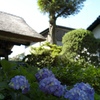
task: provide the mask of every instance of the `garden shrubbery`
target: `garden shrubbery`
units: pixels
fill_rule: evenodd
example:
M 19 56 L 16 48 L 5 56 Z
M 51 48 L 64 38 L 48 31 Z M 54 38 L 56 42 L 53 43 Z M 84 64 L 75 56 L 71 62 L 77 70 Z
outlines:
M 62 46 L 53 45 L 49 43 L 44 44 L 41 46 L 37 48 L 32 48 L 31 50 L 31 54 L 26 56 L 23 60 L 23 64 L 18 64 L 6 61 L 7 60 L 1 60 L 0 63 L 1 64 L 0 71 L 0 100 L 38 100 L 89 100 L 100 100 L 100 72 L 99 61 L 98 56 L 96 56 L 97 51 L 99 51 L 99 48 L 97 48 L 99 43 L 93 36 L 94 35 L 90 32 L 86 30 L 81 29 L 79 30 L 75 30 L 70 32 L 65 35 L 63 39 L 63 44 L 65 44 L 61 47 Z
M 54 95 L 49 95 L 48 93 L 48 95 L 44 93 L 39 89 L 39 85 L 35 75 L 38 71 L 39 69 L 35 67 L 29 66 L 27 64 L 27 68 L 26 66 L 19 66 L 18 64 L 18 66 L 14 63 L 9 62 L 5 60 L 1 60 L 3 61 L 0 61 L 1 65 L 0 72 L 0 100 L 38 100 L 36 99 L 41 100 L 58 100 L 58 97 L 52 96 Z M 59 98 L 59 100 L 64 100 L 64 98 Z
M 35 66 L 41 68 L 49 66 L 55 66 L 58 62 L 57 61 L 57 57 L 61 51 L 61 46 L 58 46 L 53 44 L 53 45 L 47 42 L 48 43 L 46 43 L 41 46 L 37 48 L 31 47 L 31 54 L 24 57 L 23 61 L 27 63 L 32 66 Z
M 3 100 L 37 100 L 59 100 L 73 100 L 74 97 L 74 100 L 79 100 L 77 99 L 81 98 L 81 100 L 85 99 L 88 100 L 93 100 L 94 98 L 94 93 L 95 93 L 93 88 L 89 84 L 81 82 L 79 84 L 79 82 L 70 88 L 66 83 L 65 85 L 60 81 L 59 81 L 53 73 L 49 69 L 45 68 L 41 69 L 37 69 L 36 67 L 26 66 L 28 67 L 20 66 L 18 68 L 16 64 L 9 63 L 8 61 L 2 60 L 1 63 L 2 66 L 0 70 L 0 74 L 1 72 L 2 74 L 0 77 L 0 99 Z M 96 97 L 99 98 L 99 97 L 96 93 Z
M 99 50 L 98 45 L 99 47 L 99 42 L 90 31 L 82 29 L 79 29 L 71 31 L 64 35 L 63 40 L 62 38 L 63 47 L 62 45 L 62 50 L 61 54 L 63 57 L 64 58 L 71 62 L 75 62 L 76 61 L 80 64 L 82 65 L 85 64 L 89 63 L 97 66 L 98 63 L 99 65 L 98 54 Z
M 71 86 L 78 82 L 83 82 L 88 83 L 92 86 L 93 86 L 96 92 L 100 93 L 100 73 L 99 75 L 100 71 L 100 68 L 97 68 L 91 65 L 89 65 L 86 67 L 83 66 L 76 63 L 70 63 L 68 64 L 64 67 L 56 67 L 58 68 L 54 67 L 53 66 L 52 70 L 55 74 L 56 77 L 63 83 L 69 85 L 67 86 Z

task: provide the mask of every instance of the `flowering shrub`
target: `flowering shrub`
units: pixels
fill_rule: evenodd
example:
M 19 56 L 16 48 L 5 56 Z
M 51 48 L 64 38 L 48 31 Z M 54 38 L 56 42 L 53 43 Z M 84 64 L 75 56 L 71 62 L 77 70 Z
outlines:
M 43 79 L 49 77 L 54 77 L 56 76 L 52 73 L 53 72 L 47 69 L 48 68 L 44 68 L 40 70 L 39 69 L 38 73 L 35 74 L 35 76 L 38 82 L 39 82 Z
M 80 83 L 78 83 L 73 86 L 76 87 L 77 87 L 83 91 L 86 92 L 89 99 L 89 100 L 93 100 L 94 96 L 94 92 L 95 93 L 93 88 L 87 83 L 86 84 L 82 82 Z
M 81 29 L 76 29 L 78 30 L 74 30 L 69 32 L 63 36 L 62 41 L 63 44 L 61 54 L 63 58 L 68 60 L 70 62 L 76 62 L 80 64 L 80 65 L 84 65 L 91 64 L 98 66 L 99 62 L 99 59 L 97 55 L 96 55 L 99 50 L 98 51 L 99 47 L 98 49 L 99 40 L 94 37 L 93 33 L 87 30 Z
M 44 92 L 48 94 L 52 94 L 56 96 L 61 97 L 63 94 L 65 90 L 65 87 L 62 85 L 60 84 L 62 83 L 55 78 L 53 77 L 49 77 L 47 78 L 46 78 L 40 81 L 39 86 L 40 89 Z
M 15 64 L 14 65 L 9 62 L 3 60 L 1 63 L 0 76 L 0 100 L 38 100 L 36 99 L 41 100 L 100 100 L 100 95 L 95 93 L 95 98 L 94 95 L 94 89 L 88 84 L 82 83 L 78 83 L 77 84 L 78 80 L 72 89 L 68 90 L 71 87 L 67 86 L 67 88 L 61 84 L 62 80 L 61 83 L 50 70 L 46 68 L 42 69 L 37 72 L 38 69 L 34 67 L 30 66 L 25 67 L 21 66 L 17 67 L 14 66 Z M 65 83 L 68 85 L 70 85 L 67 82 Z M 39 76 L 39 82 L 37 76 Z M 66 76 L 66 75 L 64 76 L 68 78 L 70 78 Z M 59 71 L 63 72 L 62 70 Z M 37 82 L 36 80 L 37 77 Z M 8 84 L 9 81 L 9 86 Z M 27 76 L 27 80 L 26 78 Z M 16 77 L 13 77 L 14 76 Z
M 86 84 L 82 82 L 83 83 L 78 83 L 74 85 L 74 87 L 65 93 L 64 97 L 70 100 L 94 100 L 94 89 L 92 88 L 91 87 L 89 84 Z
M 47 69 L 43 68 L 45 69 L 41 69 L 36 75 L 36 77 L 39 82 L 39 87 L 43 92 L 47 94 L 51 94 L 58 97 L 64 96 L 64 98 L 71 100 L 94 100 L 94 89 L 88 84 L 83 83 L 83 82 L 75 84 L 73 88 L 69 90 L 67 90 L 67 88 L 65 86 L 61 85 L 61 82 L 57 80 L 54 76 L 52 72 Z
M 11 80 L 9 84 L 10 87 L 16 90 L 17 90 L 21 89 L 23 94 L 27 93 L 30 89 L 30 86 L 27 79 L 23 76 L 22 75 L 18 75 L 13 78 Z
M 83 91 L 76 87 L 73 88 L 67 92 L 66 92 L 64 96 L 66 99 L 73 100 L 91 100 L 89 99 L 88 99 L 87 94 Z

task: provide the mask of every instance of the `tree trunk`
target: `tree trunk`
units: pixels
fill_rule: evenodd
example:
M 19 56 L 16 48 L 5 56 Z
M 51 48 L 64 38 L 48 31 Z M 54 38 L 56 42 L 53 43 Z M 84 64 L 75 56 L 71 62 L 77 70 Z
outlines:
M 56 22 L 56 19 L 54 15 L 52 13 L 49 17 L 49 28 L 48 41 L 53 44 L 56 44 L 57 43 L 55 35 Z

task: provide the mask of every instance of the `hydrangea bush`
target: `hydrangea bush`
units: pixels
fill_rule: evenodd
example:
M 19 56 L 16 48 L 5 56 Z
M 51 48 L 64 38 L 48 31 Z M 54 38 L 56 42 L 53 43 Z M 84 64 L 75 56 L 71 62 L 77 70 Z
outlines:
M 41 100 L 100 100 L 100 97 L 97 93 L 95 99 L 94 98 L 94 94 L 95 94 L 94 90 L 89 84 L 81 82 L 82 83 L 76 83 L 73 87 L 73 88 L 68 86 L 66 82 L 66 85 L 60 81 L 58 79 L 52 72 L 52 71 L 46 68 L 45 68 L 38 70 L 37 68 L 29 66 L 25 67 L 21 66 L 17 67 L 17 68 L 9 62 L 2 61 L 1 64 L 2 66 L 0 70 L 0 100 L 38 100 L 36 99 Z
M 86 84 L 82 82 L 80 83 L 76 83 L 73 88 L 66 92 L 64 96 L 64 97 L 69 99 L 70 100 L 94 100 L 94 90 L 90 85 L 86 83 Z
M 86 94 L 87 92 L 87 97 L 91 100 L 93 100 L 94 96 L 94 92 L 95 93 L 93 88 L 87 83 L 86 84 L 82 82 L 81 83 L 77 83 L 73 86 L 76 87 L 85 92 Z
M 62 82 L 58 81 L 59 80 L 55 78 L 52 72 L 47 69 L 43 68 L 45 69 L 38 70 L 40 71 L 35 75 L 37 80 L 39 80 L 40 78 L 40 77 L 38 78 L 36 77 L 44 75 L 43 72 L 43 70 L 47 70 L 48 73 L 46 73 L 47 77 L 41 77 L 41 79 L 39 82 L 39 87 L 43 92 L 47 94 L 51 94 L 58 97 L 64 96 L 63 97 L 69 100 L 94 100 L 94 93 L 95 93 L 93 88 L 87 83 L 86 84 L 82 82 L 80 83 L 76 83 L 72 89 L 68 90 L 67 90 L 66 86 L 61 85 L 61 83 Z M 38 74 L 41 72 L 42 72 L 42 74 Z M 51 77 L 50 75 L 51 73 Z M 45 71 L 44 72 L 45 74 Z
M 53 72 L 47 69 L 48 68 L 44 68 L 40 70 L 35 74 L 35 75 L 38 82 L 39 82 L 43 79 L 49 77 L 54 77 L 56 76 L 52 73 Z
M 18 75 L 13 78 L 11 80 L 9 84 L 10 87 L 16 90 L 17 90 L 21 89 L 23 94 L 27 93 L 30 89 L 30 84 L 29 84 L 27 79 L 24 77 L 26 76 Z
M 90 100 L 87 96 L 87 94 L 83 91 L 78 88 L 79 87 L 75 87 L 69 90 L 69 91 L 65 93 L 64 97 L 67 99 L 72 100 Z
M 60 84 L 62 83 L 55 78 L 53 77 L 49 77 L 47 78 L 46 78 L 40 81 L 39 86 L 40 89 L 44 92 L 48 94 L 52 94 L 58 97 L 61 97 L 63 94 L 65 90 L 65 87 L 62 85 Z

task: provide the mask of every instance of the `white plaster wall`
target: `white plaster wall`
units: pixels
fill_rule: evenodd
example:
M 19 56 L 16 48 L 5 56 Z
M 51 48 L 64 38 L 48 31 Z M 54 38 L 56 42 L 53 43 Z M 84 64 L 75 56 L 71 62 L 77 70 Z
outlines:
M 30 54 L 31 47 L 37 47 L 41 46 L 44 42 L 39 42 L 35 43 L 37 42 L 32 42 L 29 47 L 28 45 L 25 49 L 25 56 L 29 54 Z
M 100 26 L 99 24 L 96 28 L 95 27 L 93 31 L 92 31 L 95 37 L 96 38 L 100 38 Z

